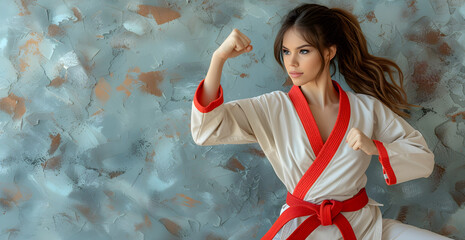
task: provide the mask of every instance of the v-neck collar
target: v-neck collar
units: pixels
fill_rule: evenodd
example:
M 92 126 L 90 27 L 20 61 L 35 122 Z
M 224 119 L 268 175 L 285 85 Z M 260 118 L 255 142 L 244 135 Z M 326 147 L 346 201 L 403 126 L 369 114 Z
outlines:
M 310 109 L 309 105 L 299 87 L 294 85 L 288 94 L 296 110 L 301 121 L 316 157 L 315 160 L 305 174 L 303 178 L 307 175 L 310 175 L 311 180 L 300 181 L 295 190 L 301 185 L 306 185 L 302 190 L 300 187 L 298 191 L 302 198 L 303 198 L 308 190 L 313 184 L 329 163 L 340 145 L 347 130 L 350 119 L 350 105 L 347 94 L 343 90 L 337 82 L 333 80 L 332 83 L 339 93 L 339 106 L 337 120 L 327 140 L 324 144 L 316 122 Z

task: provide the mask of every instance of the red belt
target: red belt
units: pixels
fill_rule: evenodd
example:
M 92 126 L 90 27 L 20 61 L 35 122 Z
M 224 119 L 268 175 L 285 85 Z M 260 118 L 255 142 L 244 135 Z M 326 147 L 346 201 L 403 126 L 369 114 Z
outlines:
M 357 211 L 364 207 L 368 202 L 368 197 L 364 188 L 361 191 L 351 198 L 342 202 L 333 200 L 324 200 L 320 205 L 309 203 L 294 196 L 290 193 L 287 194 L 286 203 L 290 206 L 278 218 L 267 233 L 263 236 L 262 240 L 271 240 L 287 222 L 298 217 L 309 216 L 287 239 L 293 240 L 304 239 L 308 236 L 319 226 L 336 225 L 342 234 L 344 240 L 356 240 L 356 237 L 352 228 L 352 227 L 346 218 L 339 212 L 348 212 Z

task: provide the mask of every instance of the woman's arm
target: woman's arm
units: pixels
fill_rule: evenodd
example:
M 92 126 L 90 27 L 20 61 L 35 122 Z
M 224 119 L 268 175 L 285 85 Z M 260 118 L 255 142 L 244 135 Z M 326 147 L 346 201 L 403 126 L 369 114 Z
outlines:
M 227 59 L 236 57 L 244 53 L 249 52 L 254 48 L 250 44 L 251 42 L 249 38 L 238 30 L 234 29 L 231 33 L 214 53 L 212 57 L 209 69 L 207 73 L 203 87 L 203 92 L 202 96 L 200 100 L 201 105 L 206 106 L 218 97 L 220 83 L 223 66 Z

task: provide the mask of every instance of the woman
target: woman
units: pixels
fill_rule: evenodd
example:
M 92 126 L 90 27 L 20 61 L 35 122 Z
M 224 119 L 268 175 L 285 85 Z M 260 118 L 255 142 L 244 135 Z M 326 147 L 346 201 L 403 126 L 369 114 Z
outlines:
M 434 164 L 434 157 L 420 132 L 412 128 L 401 116 L 408 116 L 402 110 L 414 106 L 407 103 L 406 95 L 402 87 L 403 78 L 400 68 L 392 61 L 370 55 L 367 50 L 366 41 L 355 17 L 346 11 L 313 4 L 305 4 L 289 12 L 276 38 L 274 50 L 276 60 L 288 73 L 294 85 L 289 93 L 276 91 L 253 98 L 223 103 L 223 93 L 220 83 L 222 69 L 226 60 L 252 50 L 251 40 L 235 28 L 213 55 L 208 73 L 196 90 L 192 111 L 191 128 L 194 141 L 199 145 L 234 144 L 258 142 L 269 160 L 277 175 L 285 185 L 289 193 L 278 220 L 262 239 L 446 239 L 440 235 L 395 221 L 382 218 L 378 203 L 368 198 L 364 189 L 366 182 L 365 172 L 370 163 L 371 155 L 379 155 L 386 181 L 389 185 L 431 175 Z M 345 92 L 336 81 L 331 80 L 330 66 L 334 66 L 337 60 L 339 70 L 355 93 Z M 398 71 L 400 85 L 393 80 L 393 69 Z M 390 77 L 392 84 L 386 80 L 385 73 Z

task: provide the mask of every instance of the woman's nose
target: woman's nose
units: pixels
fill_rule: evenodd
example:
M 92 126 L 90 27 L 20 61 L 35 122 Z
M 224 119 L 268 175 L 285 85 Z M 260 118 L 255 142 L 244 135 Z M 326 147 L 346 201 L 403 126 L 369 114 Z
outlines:
M 295 55 L 291 55 L 293 56 L 290 56 L 290 66 L 292 66 L 296 67 L 300 64 L 298 64 L 298 60 L 296 56 Z

